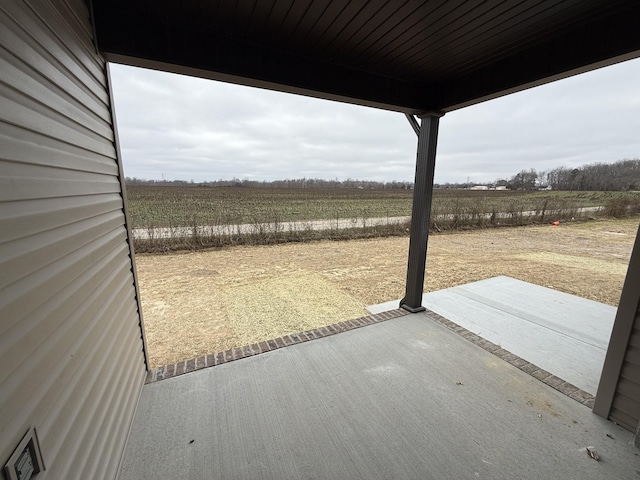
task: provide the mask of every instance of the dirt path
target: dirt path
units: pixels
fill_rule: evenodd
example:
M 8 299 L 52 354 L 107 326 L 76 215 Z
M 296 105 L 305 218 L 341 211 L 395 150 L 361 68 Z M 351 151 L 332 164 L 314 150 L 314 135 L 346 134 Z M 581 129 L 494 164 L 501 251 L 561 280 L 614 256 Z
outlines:
M 137 259 L 144 318 L 152 366 L 162 365 L 220 350 L 365 315 L 367 305 L 400 298 L 404 292 L 408 238 L 385 238 L 342 242 L 322 242 L 255 247 L 235 247 L 211 251 L 165 255 L 140 255 Z M 617 305 L 638 224 L 638 219 L 571 224 L 494 229 L 430 236 L 425 290 L 432 291 L 500 275 L 505 275 L 613 305 Z

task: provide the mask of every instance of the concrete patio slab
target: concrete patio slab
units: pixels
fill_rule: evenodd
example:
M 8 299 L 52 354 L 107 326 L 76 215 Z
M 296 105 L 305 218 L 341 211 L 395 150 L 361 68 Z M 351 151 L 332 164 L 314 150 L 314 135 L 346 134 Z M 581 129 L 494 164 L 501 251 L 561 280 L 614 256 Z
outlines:
M 500 346 L 505 349 L 592 394 L 596 393 L 616 312 L 615 307 L 507 277 L 501 276 L 422 295 L 423 305 L 430 310 Z M 393 301 L 367 308 L 372 314 L 398 307 L 399 301 Z
M 119 480 L 172 479 L 479 479 L 569 479 L 638 478 L 640 463 L 639 451 L 631 445 L 632 434 L 458 335 L 421 313 L 409 315 L 145 385 L 121 466 Z M 585 447 L 593 447 L 600 455 L 600 462 L 589 457 Z

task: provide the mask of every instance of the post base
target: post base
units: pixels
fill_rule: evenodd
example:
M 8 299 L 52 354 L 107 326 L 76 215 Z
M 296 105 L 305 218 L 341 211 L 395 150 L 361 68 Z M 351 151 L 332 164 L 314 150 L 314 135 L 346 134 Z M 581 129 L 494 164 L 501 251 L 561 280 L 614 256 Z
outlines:
M 406 304 L 401 303 L 399 307 L 411 313 L 416 313 L 424 311 L 427 309 L 423 306 L 416 307 L 412 307 Z

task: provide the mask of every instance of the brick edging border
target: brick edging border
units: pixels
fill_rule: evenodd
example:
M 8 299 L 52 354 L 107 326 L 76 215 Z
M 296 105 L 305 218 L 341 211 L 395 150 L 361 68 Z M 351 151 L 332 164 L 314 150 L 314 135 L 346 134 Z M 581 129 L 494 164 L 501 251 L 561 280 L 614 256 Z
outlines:
M 149 370 L 146 377 L 145 384 L 151 383 L 181 375 L 205 368 L 222 364 L 256 355 L 292 345 L 330 336 L 346 331 L 352 330 L 410 314 L 409 312 L 401 309 L 395 309 L 384 312 L 342 322 L 280 337 L 230 349 L 225 351 L 210 354 Z
M 537 379 L 572 399 L 592 409 L 594 404 L 595 397 L 587 392 L 539 367 L 487 340 L 459 325 L 428 309 L 424 312 L 431 318 L 464 338 Z
M 218 365 L 317 339 L 408 315 L 411 313 L 400 308 L 341 322 L 240 347 L 233 348 L 225 351 L 210 354 L 149 370 L 146 377 L 145 384 L 153 383 L 162 380 L 175 377 L 201 369 Z M 489 341 L 428 309 L 423 313 L 448 329 L 496 356 L 574 400 L 592 409 L 595 397 L 587 392 Z

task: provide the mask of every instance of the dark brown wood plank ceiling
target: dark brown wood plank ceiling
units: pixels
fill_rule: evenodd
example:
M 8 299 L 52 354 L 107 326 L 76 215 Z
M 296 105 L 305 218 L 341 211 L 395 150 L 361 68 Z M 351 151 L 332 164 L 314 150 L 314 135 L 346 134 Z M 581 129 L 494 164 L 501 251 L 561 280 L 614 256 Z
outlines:
M 554 78 L 640 54 L 640 3 L 636 0 L 350 0 L 92 0 L 99 47 L 107 59 L 266 87 L 410 112 L 432 109 L 448 110 Z

